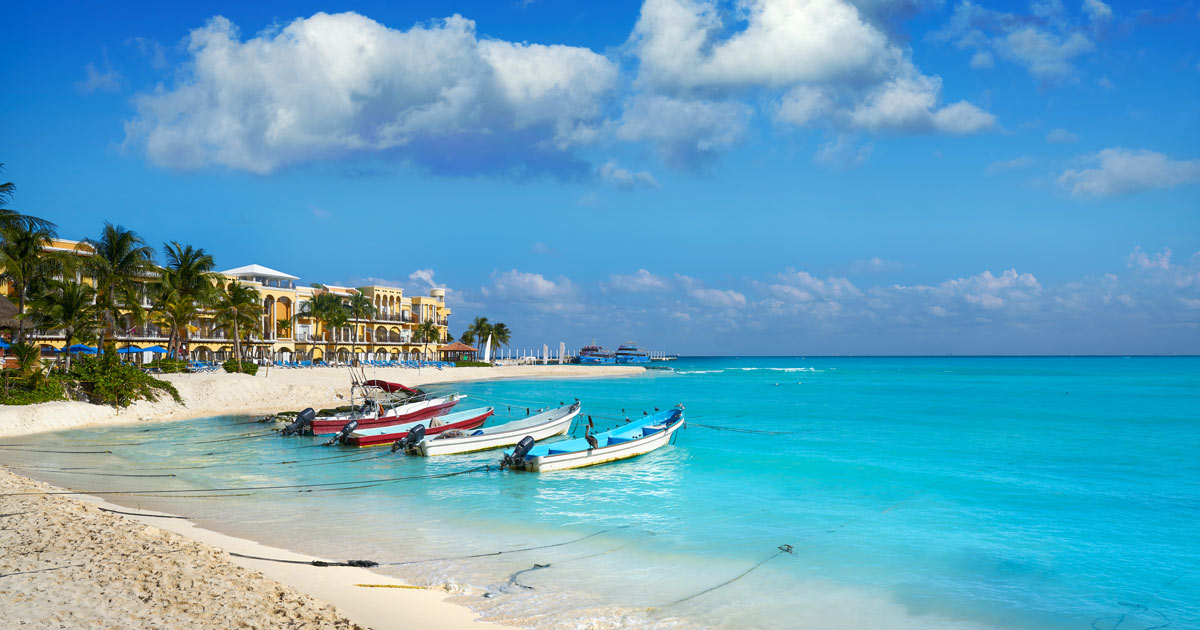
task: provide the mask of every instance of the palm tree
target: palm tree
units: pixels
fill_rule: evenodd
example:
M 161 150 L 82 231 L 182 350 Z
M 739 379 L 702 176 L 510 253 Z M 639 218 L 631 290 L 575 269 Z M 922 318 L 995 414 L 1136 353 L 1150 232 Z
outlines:
M 414 331 L 414 340 L 425 345 L 423 353 L 428 359 L 428 350 L 427 346 L 429 342 L 438 340 L 439 336 L 439 331 L 433 320 L 429 319 L 418 325 Z
M 474 333 L 469 329 L 465 330 L 458 340 L 468 345 L 473 345 L 475 341 Z
M 511 332 L 504 323 L 499 322 L 491 326 L 491 331 L 494 342 L 498 348 L 501 346 L 507 346 L 510 341 Z
M 476 317 L 473 321 L 468 330 L 479 344 L 485 344 L 488 337 L 492 332 L 492 328 L 486 317 Z
M 68 264 L 65 256 L 45 251 L 51 244 L 55 233 L 51 228 L 39 227 L 21 222 L 0 225 L 0 281 L 8 281 L 17 292 L 18 312 L 18 331 L 13 341 L 24 341 L 24 318 L 26 301 L 30 295 L 38 293 L 39 286 Z
M 0 183 L 0 227 L 13 227 L 22 226 L 30 228 L 44 229 L 53 232 L 56 227 L 52 222 L 36 217 L 22 214 L 8 207 L 16 188 L 15 184 L 11 182 Z M 0 172 L 4 171 L 4 164 L 0 162 Z
M 50 289 L 34 301 L 34 307 L 41 315 L 47 328 L 62 330 L 65 337 L 64 348 L 68 348 L 76 341 L 84 341 L 92 339 L 100 330 L 101 312 L 94 302 L 95 290 L 91 287 L 75 281 L 54 281 L 50 282 Z M 71 370 L 71 353 L 67 352 L 66 369 Z
M 186 344 L 191 323 L 207 302 L 211 301 L 214 284 L 220 279 L 213 271 L 215 264 L 213 257 L 202 248 L 197 249 L 189 245 L 184 246 L 175 241 L 162 245 L 167 265 L 160 275 L 155 306 L 156 320 L 168 324 L 172 330 L 168 346 L 173 352 Z
M 367 320 L 375 315 L 376 309 L 371 300 L 361 293 L 356 293 L 351 295 L 345 306 L 349 318 L 356 320 Z M 358 326 L 357 321 L 353 323 L 353 343 L 356 347 L 358 339 Z
M 345 305 L 339 297 L 329 292 L 314 294 L 312 299 L 304 305 L 303 313 L 321 323 L 326 342 L 326 355 L 329 355 L 329 346 L 334 340 L 334 331 L 345 323 L 348 317 Z
M 84 243 L 93 250 L 92 255 L 83 257 L 83 264 L 95 281 L 96 303 L 103 311 L 106 326 L 100 333 L 100 346 L 104 345 L 106 335 L 115 335 L 116 325 L 124 310 L 128 312 L 136 324 L 144 320 L 144 310 L 141 303 L 141 294 L 145 288 L 145 282 L 157 273 L 153 263 L 153 251 L 134 231 L 106 222 L 100 240 L 86 239 Z
M 243 356 L 241 344 L 243 328 L 249 334 L 262 316 L 262 307 L 256 290 L 235 280 L 217 293 L 213 307 L 218 324 L 232 333 L 234 341 L 234 351 L 239 373 L 242 369 Z

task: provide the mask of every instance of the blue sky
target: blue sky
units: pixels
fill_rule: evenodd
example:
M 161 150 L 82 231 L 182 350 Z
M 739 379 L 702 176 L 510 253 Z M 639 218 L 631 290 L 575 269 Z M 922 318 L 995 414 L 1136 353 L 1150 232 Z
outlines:
M 318 282 L 449 286 L 458 329 L 479 313 L 508 323 L 519 347 L 636 340 L 651 348 L 695 354 L 1200 353 L 1200 4 L 1053 1 L 1020 3 L 901 0 L 649 0 L 638 2 L 329 3 L 127 4 L 118 10 L 89 3 L 28 3 L 8 9 L 0 70 L 7 93 L 0 110 L 0 159 L 18 190 L 13 207 L 54 220 L 68 239 L 95 235 L 105 219 L 131 227 L 154 245 L 176 238 L 211 251 L 222 269 L 257 262 Z

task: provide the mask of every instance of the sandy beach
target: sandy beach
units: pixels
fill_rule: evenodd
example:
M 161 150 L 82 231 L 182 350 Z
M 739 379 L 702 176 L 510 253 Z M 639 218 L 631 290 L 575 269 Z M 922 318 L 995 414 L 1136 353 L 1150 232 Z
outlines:
M 80 402 L 58 402 L 24 406 L 0 406 L 0 437 L 59 430 L 88 425 L 168 421 L 226 414 L 261 414 L 312 407 L 319 408 L 345 404 L 350 395 L 350 376 L 347 368 L 272 369 L 254 375 L 219 373 L 167 374 L 160 377 L 176 386 L 184 402 L 181 406 L 165 396 L 154 402 L 142 401 L 122 410 Z M 369 368 L 366 373 L 368 378 L 387 380 L 413 386 L 509 378 L 588 378 L 637 375 L 645 371 L 639 366 L 534 365 L 435 369 Z
M 409 628 L 480 628 L 500 626 L 479 623 L 467 608 L 444 601 L 450 593 L 421 590 L 364 568 L 275 563 L 231 556 L 229 552 L 310 562 L 312 557 L 199 528 L 185 518 L 130 510 L 94 497 L 42 494 L 60 489 L 0 469 L 0 611 L 8 622 L 23 628 L 119 627 L 124 628 L 373 628 L 377 630 Z M 122 411 L 75 401 L 0 408 L 0 436 L 13 436 L 90 425 L 165 421 L 234 413 L 260 413 L 337 404 L 349 397 L 349 376 L 345 368 L 264 371 L 255 376 L 221 373 L 164 375 L 179 389 L 184 405 L 168 400 L 138 403 Z M 505 378 L 586 378 L 635 375 L 645 370 L 635 366 L 515 366 L 434 370 L 383 369 L 368 371 L 368 376 L 413 386 Z

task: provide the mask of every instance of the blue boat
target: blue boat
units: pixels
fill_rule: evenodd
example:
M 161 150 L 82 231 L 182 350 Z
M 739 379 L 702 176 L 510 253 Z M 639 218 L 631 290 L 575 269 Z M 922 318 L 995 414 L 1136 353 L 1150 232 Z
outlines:
M 601 364 L 614 364 L 617 362 L 614 353 L 605 350 L 596 344 L 594 339 L 591 344 L 581 349 L 578 355 L 578 359 L 581 364 L 590 364 L 594 365 Z
M 621 364 L 642 364 L 650 362 L 649 352 L 641 349 L 634 342 L 630 341 L 619 347 L 615 354 L 616 363 Z
M 512 451 L 506 452 L 500 466 L 531 472 L 545 472 L 591 466 L 633 457 L 647 453 L 669 444 L 675 432 L 684 425 L 684 408 L 680 405 L 674 408 L 645 417 L 610 431 L 594 434 L 595 446 L 589 443 L 587 437 L 545 444 L 535 445 L 533 438 L 526 438 Z

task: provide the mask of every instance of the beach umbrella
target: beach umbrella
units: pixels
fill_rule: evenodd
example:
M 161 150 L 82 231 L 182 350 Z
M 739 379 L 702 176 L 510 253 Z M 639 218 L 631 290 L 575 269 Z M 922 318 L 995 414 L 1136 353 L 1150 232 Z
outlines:
M 124 348 L 117 350 L 117 354 L 130 354 L 139 353 L 144 351 L 135 346 Z
M 63 352 L 87 354 L 97 354 L 97 348 L 85 345 L 86 344 L 74 344 L 58 352 Z
M 11 347 L 11 344 L 4 340 L 5 339 L 0 338 L 0 348 L 7 348 Z
M 167 348 L 157 345 L 144 348 L 139 351 L 142 352 L 151 352 L 155 353 L 164 354 L 168 352 Z

